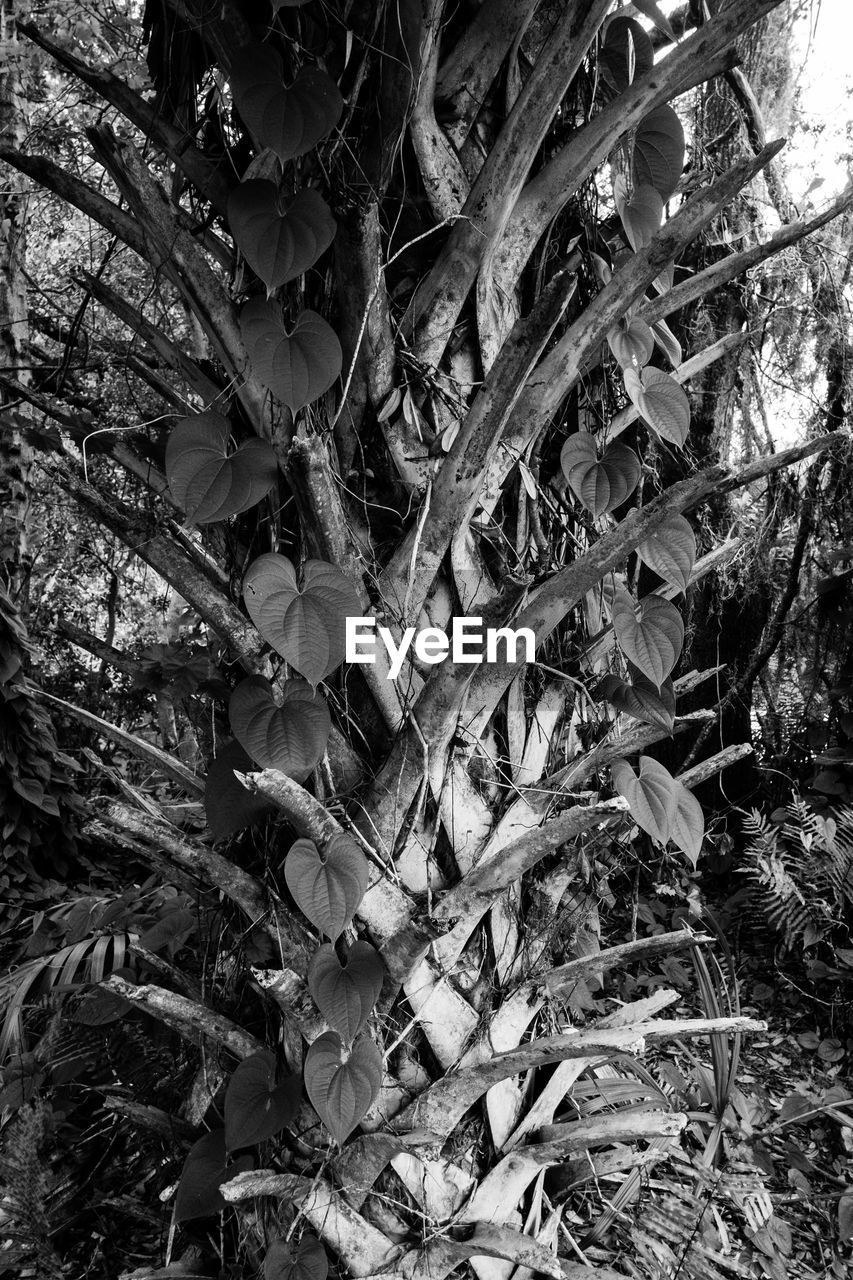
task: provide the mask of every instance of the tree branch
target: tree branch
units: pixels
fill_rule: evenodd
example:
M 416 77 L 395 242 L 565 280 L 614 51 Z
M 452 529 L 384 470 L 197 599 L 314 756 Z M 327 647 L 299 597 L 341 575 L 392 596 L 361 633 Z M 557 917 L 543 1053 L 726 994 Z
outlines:
M 109 71 L 94 69 L 51 40 L 32 23 L 18 20 L 17 28 L 63 67 L 113 106 L 171 159 L 185 176 L 219 213 L 224 215 L 227 209 L 228 185 L 220 168 L 205 157 L 194 145 L 190 137 L 170 124 L 156 108 Z
M 120 506 L 114 499 L 109 501 L 84 480 L 75 464 L 69 458 L 53 455 L 40 463 L 50 476 L 103 526 L 109 529 L 166 581 L 195 609 L 209 626 L 235 651 L 244 667 L 251 672 L 260 669 L 261 638 L 235 605 L 211 583 L 210 578 L 197 567 L 174 538 L 152 528 L 148 520 Z
M 136 985 L 113 973 L 100 984 L 103 989 L 123 998 L 165 1024 L 192 1043 L 198 1043 L 200 1037 L 209 1040 L 232 1053 L 241 1060 L 261 1051 L 267 1046 L 228 1019 L 203 1005 L 178 994 L 153 985 Z
M 437 366 L 477 272 L 492 242 L 499 238 L 517 200 L 532 163 L 561 100 L 570 85 L 607 12 L 610 0 L 577 0 L 563 12 L 487 158 L 453 228 L 426 281 L 416 292 L 407 319 L 414 331 L 417 356 L 427 365 Z
M 204 779 L 192 773 L 182 762 L 153 744 L 146 741 L 86 710 L 33 686 L 33 692 L 36 697 L 59 707 L 68 714 L 105 736 L 112 739 L 141 759 L 170 778 L 189 795 L 199 796 L 204 794 Z
M 91 274 L 81 270 L 73 276 L 90 294 L 153 350 L 166 366 L 179 374 L 207 406 L 219 400 L 223 393 L 222 389 L 174 342 L 117 292 Z
M 498 445 L 504 428 L 528 378 L 573 295 L 577 285 L 576 275 L 563 270 L 553 278 L 528 317 L 518 320 L 463 421 L 453 445 L 439 467 L 432 487 L 427 518 L 416 520 L 379 578 L 380 597 L 401 615 L 404 626 L 418 617 L 452 538 L 466 525 L 475 509 L 485 470 Z

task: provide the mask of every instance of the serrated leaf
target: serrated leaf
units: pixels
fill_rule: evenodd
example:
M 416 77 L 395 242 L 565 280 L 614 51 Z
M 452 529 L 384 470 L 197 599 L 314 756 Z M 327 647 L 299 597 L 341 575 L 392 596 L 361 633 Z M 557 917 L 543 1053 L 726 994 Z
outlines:
M 348 1052 L 336 1032 L 327 1032 L 314 1041 L 307 1051 L 304 1069 L 306 1089 L 312 1104 L 326 1127 L 339 1145 L 343 1144 L 370 1108 L 378 1096 L 382 1080 L 382 1055 L 369 1036 L 362 1036 Z
M 620 174 L 614 183 L 614 196 L 617 209 L 627 238 L 632 249 L 637 252 L 652 240 L 661 226 L 663 220 L 664 204 L 659 192 L 653 186 L 646 184 L 637 185 L 629 197 L 627 182 Z
M 686 592 L 696 557 L 696 542 L 692 528 L 686 518 L 678 513 L 667 517 L 663 524 L 637 547 L 639 557 L 649 568 L 667 583 L 681 592 Z
M 630 684 L 614 675 L 605 676 L 599 683 L 598 694 L 606 698 L 617 711 L 627 714 L 638 721 L 656 726 L 671 732 L 674 724 L 675 710 L 675 697 L 672 681 L 668 679 L 658 688 L 639 671 L 635 671 Z
M 606 82 L 619 93 L 623 91 L 638 77 L 654 65 L 654 49 L 648 35 L 639 22 L 631 18 L 615 16 L 607 26 L 599 58 L 599 64 Z
M 226 1155 L 224 1130 L 218 1129 L 206 1134 L 193 1145 L 186 1158 L 177 1189 L 174 1216 L 177 1223 L 211 1215 L 226 1207 L 226 1203 L 219 1189 L 221 1185 L 238 1174 L 251 1168 L 253 1164 L 252 1156 L 242 1156 L 230 1164 L 226 1163 Z
M 357 592 L 351 581 L 333 565 L 315 559 L 305 562 L 300 587 L 292 561 L 281 555 L 267 552 L 253 561 L 244 579 L 243 594 L 250 617 L 266 641 L 311 683 L 316 684 L 337 668 L 345 657 L 345 618 L 361 616 L 362 611 Z
M 331 840 L 321 854 L 313 840 L 298 839 L 291 848 L 285 860 L 285 879 L 290 892 L 302 912 L 316 928 L 334 943 L 351 921 L 366 890 L 369 878 L 369 865 L 357 845 L 347 836 L 337 835 Z
M 256 505 L 276 483 L 278 472 L 276 456 L 269 444 L 257 438 L 244 442 L 232 455 L 227 452 L 231 424 L 219 414 L 209 411 L 180 420 L 170 433 L 165 456 L 166 473 L 172 496 L 192 524 L 204 524 L 227 519 Z
M 633 157 L 633 173 L 635 184 L 652 186 L 658 191 L 664 202 L 668 200 L 675 190 L 681 177 L 684 161 L 684 133 L 679 117 L 672 107 L 663 105 L 650 112 L 641 122 L 635 134 Z
M 655 339 L 651 329 L 643 320 L 635 318 L 629 321 L 622 321 L 612 327 L 607 336 L 609 348 L 622 369 L 629 367 L 640 370 L 647 364 L 653 352 Z
M 682 386 L 671 375 L 650 366 L 643 369 L 639 378 L 633 369 L 625 369 L 623 376 L 626 388 L 643 419 L 660 437 L 681 448 L 687 439 L 690 423 L 690 407 L 688 398 Z
M 578 432 L 568 438 L 561 452 L 561 466 L 568 482 L 574 493 L 595 518 L 615 509 L 627 499 L 637 486 L 640 476 L 640 462 L 631 449 L 618 443 L 609 445 L 599 460 L 593 435 L 586 432 Z
M 342 351 L 335 333 L 324 319 L 311 310 L 300 312 L 290 332 L 286 327 L 280 306 L 258 297 L 247 302 L 240 313 L 241 331 L 253 371 L 259 380 L 280 400 L 294 412 L 310 403 L 330 388 L 340 374 L 342 363 Z
M 324 71 L 315 67 L 304 67 L 289 88 L 285 88 L 283 63 L 276 51 L 267 44 L 253 43 L 236 52 L 231 59 L 230 81 L 235 104 L 245 124 L 263 146 L 272 149 L 283 163 L 307 153 L 332 131 L 340 118 L 344 103 L 336 84 Z
M 704 816 L 701 806 L 691 791 L 676 779 L 676 810 L 672 823 L 670 837 L 672 841 L 688 858 L 695 869 L 701 852 L 705 829 Z
M 328 1259 L 324 1249 L 318 1238 L 309 1232 L 305 1232 L 296 1248 L 291 1242 L 281 1239 L 273 1241 L 266 1254 L 264 1261 L 264 1280 L 325 1280 L 328 1273 Z
M 276 1084 L 276 1058 L 270 1050 L 263 1050 L 241 1061 L 232 1075 L 227 1088 L 224 1102 L 225 1144 L 229 1151 L 254 1145 L 272 1137 L 291 1122 L 298 1110 L 302 1093 L 301 1076 L 291 1075 Z
M 308 986 L 320 1012 L 332 1028 L 339 1033 L 346 1043 L 352 1042 L 363 1028 L 380 994 L 385 970 L 379 953 L 367 942 L 357 941 L 349 948 L 343 966 L 331 944 L 322 945 L 312 959 L 308 971 Z
M 235 738 L 261 768 L 275 768 L 301 783 L 322 758 L 332 728 L 328 708 L 322 696 L 305 681 L 297 679 L 284 681 L 280 691 L 281 705 L 276 704 L 272 685 L 265 677 L 251 676 L 244 680 L 234 689 L 229 702 L 229 719 Z
M 247 773 L 255 768 L 254 762 L 238 742 L 231 740 L 221 745 L 217 756 L 209 763 L 205 783 L 204 804 L 207 824 L 214 840 L 221 840 L 264 820 L 273 810 L 273 806 L 261 797 L 250 792 L 237 781 L 234 772 Z
M 611 774 L 614 787 L 627 803 L 634 822 L 655 840 L 665 845 L 670 838 L 677 807 L 677 783 L 666 768 L 650 757 L 641 756 L 639 760 L 639 774 L 635 774 L 627 760 L 612 761 Z
M 670 602 L 657 595 L 646 596 L 640 603 L 638 612 L 632 597 L 625 588 L 618 587 L 614 593 L 612 609 L 612 621 L 617 640 L 624 654 L 641 672 L 659 688 L 670 674 L 679 658 L 683 644 L 684 634 L 683 620 L 676 607 Z
M 253 179 L 242 183 L 231 191 L 228 201 L 228 220 L 233 236 L 246 260 L 270 292 L 300 276 L 314 264 L 330 246 L 336 233 L 336 224 L 323 197 L 311 188 L 302 188 L 289 201 L 281 197 L 275 183 L 261 179 Z

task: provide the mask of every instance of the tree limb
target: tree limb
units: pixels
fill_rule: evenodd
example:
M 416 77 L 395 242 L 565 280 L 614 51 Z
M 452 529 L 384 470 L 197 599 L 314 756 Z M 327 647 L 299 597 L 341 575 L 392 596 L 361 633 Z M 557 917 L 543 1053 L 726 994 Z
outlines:
M 178 994 L 150 984 L 137 985 L 113 973 L 100 984 L 103 989 L 128 1001 L 165 1024 L 192 1043 L 198 1043 L 200 1037 L 209 1040 L 232 1053 L 241 1060 L 265 1049 L 263 1043 L 228 1019 L 203 1005 Z
M 17 29 L 45 51 L 62 67 L 91 88 L 120 112 L 171 159 L 186 177 L 220 214 L 225 215 L 227 208 L 228 186 L 221 168 L 209 160 L 196 148 L 188 134 L 183 133 L 168 122 L 160 112 L 110 71 L 92 68 L 53 41 L 30 22 L 18 20 Z

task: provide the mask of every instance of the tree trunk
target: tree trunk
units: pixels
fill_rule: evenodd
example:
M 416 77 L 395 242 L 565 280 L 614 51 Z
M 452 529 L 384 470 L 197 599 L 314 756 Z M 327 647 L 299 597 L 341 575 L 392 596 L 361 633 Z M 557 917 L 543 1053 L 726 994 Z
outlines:
M 29 484 L 32 453 L 23 430 L 29 415 L 28 408 L 0 384 L 0 409 L 8 409 L 0 417 L 0 562 L 8 588 L 20 611 L 26 612 L 31 553 L 29 544 L 30 506 Z M 28 181 L 12 167 L 0 164 L 0 359 L 0 369 L 28 387 L 30 383 L 26 277 L 25 272 Z M 23 68 L 27 53 L 16 32 L 16 0 L 0 0 L 0 148 L 20 149 L 26 136 L 25 99 L 23 89 Z

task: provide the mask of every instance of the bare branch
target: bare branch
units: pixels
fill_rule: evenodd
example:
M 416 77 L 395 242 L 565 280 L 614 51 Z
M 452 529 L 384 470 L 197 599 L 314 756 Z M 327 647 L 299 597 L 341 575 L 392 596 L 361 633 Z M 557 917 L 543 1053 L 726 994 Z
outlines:
M 194 796 L 204 795 L 204 779 L 192 773 L 181 761 L 154 745 L 86 710 L 33 686 L 35 696 L 61 708 L 68 714 L 105 736 L 114 740 L 138 757 L 173 780 L 187 793 Z
M 17 28 L 73 75 L 91 88 L 120 112 L 163 151 L 221 214 L 226 212 L 228 187 L 220 168 L 204 156 L 193 144 L 191 138 L 167 122 L 162 114 L 118 77 L 108 71 L 92 68 L 46 36 L 32 22 L 18 21 Z
M 227 1050 L 241 1060 L 265 1049 L 263 1043 L 225 1017 L 197 1002 L 157 986 L 147 984 L 137 985 L 113 973 L 101 984 L 102 988 L 130 1002 L 173 1029 L 190 1042 L 197 1043 L 202 1038 L 209 1040 Z
M 383 600 L 401 614 L 404 626 L 418 616 L 451 540 L 467 523 L 476 507 L 485 470 L 498 445 L 503 431 L 527 379 L 576 289 L 576 275 L 564 269 L 553 278 L 530 314 L 516 324 L 485 380 L 434 480 L 426 519 L 415 521 L 380 577 L 379 590 Z

